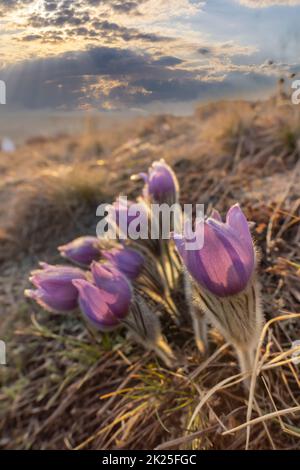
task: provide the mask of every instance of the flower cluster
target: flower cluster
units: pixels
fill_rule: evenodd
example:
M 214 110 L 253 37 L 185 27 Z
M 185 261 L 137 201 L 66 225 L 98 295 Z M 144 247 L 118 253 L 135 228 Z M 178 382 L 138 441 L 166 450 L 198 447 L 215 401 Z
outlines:
M 125 210 L 127 224 L 134 222 L 134 218 L 128 216 L 128 209 L 134 200 L 126 207 L 119 198 L 113 205 L 115 211 L 115 222 L 119 231 L 119 241 L 111 243 L 93 236 L 81 237 L 57 248 L 62 257 L 79 266 L 48 265 L 42 262 L 39 270 L 33 271 L 30 280 L 36 289 L 25 290 L 26 295 L 49 311 L 68 312 L 78 307 L 91 325 L 101 331 L 110 330 L 124 324 L 137 340 L 155 351 L 168 365 L 174 364 L 174 354 L 162 334 L 162 324 L 166 323 L 161 315 L 162 311 L 168 313 L 178 325 L 185 320 L 184 312 L 180 312 L 174 301 L 173 294 L 184 291 L 194 327 L 196 342 L 201 352 L 205 352 L 207 342 L 206 335 L 207 322 L 214 324 L 235 347 L 243 371 L 251 368 L 255 349 L 263 321 L 260 305 L 259 288 L 255 273 L 256 263 L 256 254 L 246 217 L 238 204 L 230 207 L 224 223 L 218 211 L 214 210 L 204 221 L 204 246 L 187 249 L 188 239 L 181 233 L 174 233 L 171 240 L 160 239 L 130 240 L 125 241 L 122 237 L 122 220 Z M 148 172 L 140 174 L 145 183 L 142 193 L 143 215 L 146 219 L 151 213 L 151 203 L 170 204 L 179 203 L 179 185 L 173 170 L 162 160 L 153 163 Z M 195 234 L 201 228 L 196 221 Z
M 30 280 L 36 289 L 26 289 L 25 295 L 33 299 L 48 311 L 65 312 L 73 310 L 79 306 L 87 319 L 96 327 L 102 331 L 116 327 L 129 314 L 129 308 L 132 297 L 132 289 L 130 281 L 135 281 L 141 273 L 144 263 L 144 257 L 134 249 L 125 247 L 119 244 L 109 249 L 101 248 L 101 242 L 95 237 L 88 236 L 78 238 L 67 244 L 58 248 L 62 256 L 79 265 L 83 268 L 60 265 L 49 265 L 45 263 L 40 263 L 41 269 L 32 272 Z

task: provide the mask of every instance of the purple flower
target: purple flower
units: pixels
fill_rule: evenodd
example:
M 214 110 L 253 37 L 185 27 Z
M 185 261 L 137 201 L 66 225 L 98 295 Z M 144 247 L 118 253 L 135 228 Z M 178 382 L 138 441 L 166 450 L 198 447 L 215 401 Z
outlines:
M 147 199 L 151 198 L 154 202 L 162 204 L 163 203 L 168 203 L 173 204 L 178 202 L 179 187 L 177 179 L 175 174 L 169 165 L 167 165 L 163 159 L 162 160 L 154 162 L 148 171 L 148 175 L 141 173 L 140 175 L 144 180 L 146 184 L 143 193 L 145 198 Z
M 131 300 L 132 294 L 132 289 L 130 284 L 125 275 L 120 272 L 117 268 L 108 264 L 102 264 L 93 262 L 91 268 L 93 278 L 96 285 L 105 295 L 105 299 L 116 316 L 122 318 L 127 314 Z
M 119 248 L 115 248 L 110 250 L 102 251 L 102 255 L 105 259 L 111 263 L 120 271 L 124 274 L 131 280 L 135 280 L 139 275 L 143 267 L 145 261 L 143 256 L 136 250 L 125 247 L 121 247 Z
M 91 267 L 95 284 L 82 280 L 75 280 L 73 283 L 78 290 L 79 294 L 79 304 L 83 313 L 92 323 L 96 327 L 103 331 L 109 330 L 119 325 L 129 312 L 130 305 L 132 297 L 132 292 L 131 287 L 125 276 L 116 269 L 114 267 L 94 262 Z
M 238 204 L 230 208 L 227 214 L 226 223 L 223 223 L 220 216 L 216 211 L 204 222 L 204 245 L 202 249 L 198 250 L 188 250 L 185 239 L 175 236 L 174 238 L 176 245 L 185 265 L 192 276 L 200 285 L 217 296 L 224 297 L 237 294 L 245 289 L 254 271 L 255 265 L 255 255 L 253 243 L 249 229 L 247 220 Z
M 70 242 L 65 245 L 58 247 L 61 255 L 66 258 L 73 262 L 86 267 L 90 265 L 92 261 L 97 260 L 100 258 L 99 240 L 95 237 L 91 236 L 84 236 L 76 239 Z
M 32 289 L 25 290 L 25 295 L 28 297 L 33 299 L 48 311 L 69 311 L 75 309 L 78 304 L 78 293 L 72 282 L 74 279 L 85 279 L 85 273 L 78 268 L 65 266 L 53 266 L 45 263 L 41 263 L 42 270 L 33 271 L 30 280 L 37 289 L 32 290 Z

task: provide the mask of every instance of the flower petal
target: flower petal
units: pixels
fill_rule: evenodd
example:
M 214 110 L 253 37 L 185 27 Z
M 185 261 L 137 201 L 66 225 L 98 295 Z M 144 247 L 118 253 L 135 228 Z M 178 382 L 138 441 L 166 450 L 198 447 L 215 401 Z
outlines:
M 117 317 L 122 318 L 127 315 L 130 305 L 132 297 L 132 290 L 128 280 L 121 272 L 111 265 L 93 262 L 91 268 L 93 278 L 96 285 L 101 292 L 103 297 L 102 297 L 109 306 L 111 310 Z
M 96 327 L 103 331 L 112 329 L 120 324 L 120 319 L 114 315 L 109 306 L 105 301 L 103 297 L 103 293 L 96 286 L 92 284 L 87 281 L 81 280 L 75 280 L 73 282 L 79 293 L 79 304 L 81 309 L 83 313 L 92 323 Z
M 58 247 L 60 254 L 64 257 L 75 263 L 79 264 L 83 266 L 89 266 L 93 260 L 98 260 L 100 257 L 99 241 L 96 237 L 88 236 L 84 236 L 76 239 L 62 246 Z
M 220 222 L 222 222 L 222 218 L 218 210 L 214 209 L 213 209 L 211 213 L 211 216 L 210 217 Z
M 158 161 L 153 162 L 151 166 L 148 170 L 148 174 L 147 178 L 144 176 L 145 185 L 143 189 L 143 196 L 146 200 L 150 198 L 155 202 L 160 204 L 165 203 L 173 204 L 177 202 L 178 198 L 179 190 L 179 186 L 178 181 L 175 174 L 170 166 L 162 159 Z
M 227 214 L 226 218 L 226 222 L 236 234 L 242 242 L 247 244 L 250 248 L 253 244 L 248 222 L 239 205 L 236 204 L 230 208 Z
M 141 272 L 144 262 L 144 257 L 140 253 L 135 250 L 124 247 L 119 248 L 115 248 L 111 250 L 102 251 L 102 256 L 107 260 L 113 264 L 116 268 L 124 274 L 131 280 L 135 280 Z
M 254 267 L 254 250 L 249 250 L 249 246 L 243 246 L 230 228 L 223 224 L 212 219 L 204 223 L 204 245 L 202 249 L 198 250 L 187 250 L 184 240 L 175 241 L 179 252 L 192 276 L 204 287 L 214 294 L 222 297 L 236 294 L 245 288 L 252 274 Z
M 52 312 L 65 312 L 74 310 L 78 305 L 78 294 L 73 286 L 75 290 L 76 294 L 68 296 L 65 292 L 60 291 L 56 291 L 54 295 L 50 292 L 44 290 L 40 288 L 34 290 L 28 289 L 24 292 L 25 296 L 34 300 L 42 307 L 46 310 Z
M 66 266 L 53 266 L 46 264 L 41 264 L 43 269 L 33 271 L 30 280 L 37 289 L 35 290 L 28 290 L 26 295 L 34 299 L 47 310 L 64 311 L 72 310 L 77 307 L 78 295 L 77 290 L 71 282 L 75 279 L 85 279 L 86 277 L 85 272 L 77 268 Z

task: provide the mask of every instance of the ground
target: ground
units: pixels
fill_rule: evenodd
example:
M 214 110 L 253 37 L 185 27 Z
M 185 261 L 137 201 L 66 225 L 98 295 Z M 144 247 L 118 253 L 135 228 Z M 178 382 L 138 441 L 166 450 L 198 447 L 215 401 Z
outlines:
M 299 367 L 291 361 L 292 342 L 300 338 L 300 224 L 299 148 L 300 122 L 298 109 L 288 104 L 279 105 L 273 99 L 266 102 L 221 102 L 199 106 L 194 115 L 188 117 L 156 116 L 103 126 L 93 116 L 76 135 L 58 135 L 54 138 L 35 137 L 20 145 L 14 154 L 0 154 L 0 264 L 0 337 L 7 342 L 7 367 L 1 367 L 0 416 L 0 447 L 6 449 L 245 449 L 300 449 L 299 404 Z M 146 352 L 127 338 L 123 330 L 110 334 L 96 335 L 86 328 L 79 313 L 70 315 L 48 314 L 24 298 L 23 290 L 29 286 L 28 273 L 40 260 L 59 261 L 56 246 L 82 234 L 94 234 L 97 221 L 95 210 L 98 204 L 112 201 L 120 192 L 131 198 L 138 195 L 141 187 L 129 177 L 147 168 L 152 161 L 164 157 L 173 167 L 180 181 L 182 203 L 203 203 L 208 211 L 214 206 L 224 215 L 232 203 L 239 202 L 253 226 L 253 234 L 261 260 L 259 268 L 266 325 L 260 344 L 250 392 L 245 392 L 234 352 L 215 329 L 209 330 L 210 349 L 207 358 L 200 357 L 194 343 L 191 325 L 187 324 L 179 329 L 166 322 L 164 332 L 182 359 L 179 366 L 169 370 L 150 352 Z

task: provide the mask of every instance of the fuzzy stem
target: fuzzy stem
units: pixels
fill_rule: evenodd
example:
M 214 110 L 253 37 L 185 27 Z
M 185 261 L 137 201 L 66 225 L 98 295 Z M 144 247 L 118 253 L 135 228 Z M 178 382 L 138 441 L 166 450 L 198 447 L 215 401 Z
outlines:
M 172 368 L 174 367 L 175 359 L 174 353 L 173 352 L 169 346 L 163 338 L 164 337 L 160 337 L 154 344 L 149 343 L 149 349 L 151 349 L 155 352 L 156 352 L 157 356 L 161 358 L 167 367 Z
M 254 366 L 255 352 L 253 348 L 244 349 L 236 345 L 236 349 L 240 366 L 241 371 L 243 374 L 247 374 L 248 372 L 248 376 L 245 377 L 244 382 L 245 389 L 248 390 L 250 385 L 250 377 L 249 372 L 251 372 Z
M 194 315 L 192 315 L 194 331 L 196 345 L 201 355 L 205 355 L 208 349 L 207 328 L 207 323 L 205 318 L 204 315 L 202 315 L 194 313 Z
M 179 325 L 179 313 L 173 300 L 170 292 L 169 285 L 167 280 L 167 276 L 165 270 L 163 269 L 163 265 L 162 265 L 158 263 L 157 266 L 158 271 L 160 275 L 163 286 L 164 292 L 161 294 L 163 294 L 163 298 L 167 303 L 172 313 L 171 315 L 175 323 Z

